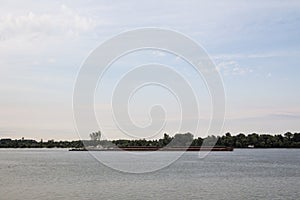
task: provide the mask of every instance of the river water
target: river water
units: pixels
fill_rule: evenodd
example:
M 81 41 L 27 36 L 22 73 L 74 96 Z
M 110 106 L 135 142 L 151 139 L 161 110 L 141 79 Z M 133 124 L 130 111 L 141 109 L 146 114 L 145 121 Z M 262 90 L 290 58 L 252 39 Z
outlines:
M 87 152 L 70 152 L 65 149 L 0 149 L 0 200 L 55 200 L 62 199 L 66 200 L 105 199 L 113 200 L 150 199 L 166 200 L 183 199 L 271 199 L 300 199 L 300 150 L 294 149 L 236 149 L 232 152 L 212 152 L 203 159 L 199 159 L 197 152 L 187 152 L 178 160 L 169 166 L 155 172 L 140 174 L 133 174 L 120 172 L 103 165 Z M 98 152 L 107 154 L 124 162 L 126 154 L 119 152 Z M 161 161 L 173 152 L 161 152 Z

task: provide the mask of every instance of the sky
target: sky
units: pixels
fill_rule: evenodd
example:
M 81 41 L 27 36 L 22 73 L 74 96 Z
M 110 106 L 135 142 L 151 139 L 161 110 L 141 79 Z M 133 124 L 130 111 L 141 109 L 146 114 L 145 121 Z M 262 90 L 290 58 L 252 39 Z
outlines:
M 86 138 L 89 133 L 77 133 L 73 116 L 72 103 L 73 90 L 77 75 L 84 61 L 94 49 L 111 37 L 128 30 L 146 27 L 164 28 L 177 31 L 190 37 L 204 48 L 216 66 L 222 78 L 226 96 L 226 113 L 222 133 L 265 133 L 276 134 L 288 131 L 296 132 L 300 130 L 300 103 L 299 99 L 300 73 L 300 1 L 294 1 L 201 1 L 197 0 L 179 1 L 175 0 L 143 1 L 131 0 L 125 1 L 67 0 L 61 1 L 1 0 L 0 15 L 0 138 L 13 138 L 54 139 L 58 140 Z M 95 92 L 95 112 L 101 124 L 101 130 L 108 139 L 131 138 L 116 128 L 110 114 L 112 89 L 123 74 L 138 65 L 154 62 L 173 66 L 176 71 L 186 77 L 199 98 L 201 115 L 198 119 L 181 119 L 177 101 L 172 94 L 157 86 L 145 87 L 129 101 L 130 114 L 138 126 L 145 127 L 153 120 L 148 112 L 152 105 L 163 104 L 165 109 L 169 111 L 166 119 L 168 123 L 158 134 L 154 135 L 154 130 L 148 129 L 135 136 L 143 138 L 159 138 L 165 131 L 173 136 L 180 119 L 186 122 L 200 119 L 202 131 L 207 129 L 211 110 L 209 95 L 202 78 L 196 75 L 191 66 L 173 55 L 159 51 L 144 50 L 121 58 L 113 64 L 103 79 L 104 87 Z M 168 78 L 168 74 L 158 74 L 157 76 Z M 190 131 L 187 126 L 184 131 Z

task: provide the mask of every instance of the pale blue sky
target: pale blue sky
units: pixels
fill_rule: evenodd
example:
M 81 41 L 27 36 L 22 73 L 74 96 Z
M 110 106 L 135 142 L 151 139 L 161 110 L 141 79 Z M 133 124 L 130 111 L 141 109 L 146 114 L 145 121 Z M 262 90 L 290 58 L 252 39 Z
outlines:
M 84 1 L 69 0 L 61 1 L 1 1 L 0 17 L 0 138 L 7 137 L 18 138 L 23 137 L 38 139 L 77 139 L 72 112 L 72 93 L 77 74 L 83 61 L 93 49 L 110 37 L 124 31 L 142 27 L 157 27 L 171 29 L 184 33 L 202 45 L 218 67 L 223 79 L 227 99 L 224 132 L 230 131 L 234 134 L 239 132 L 278 133 L 300 130 L 300 95 L 299 91 L 300 79 L 300 1 L 294 1 L 166 1 L 98 1 L 94 0 Z M 108 83 L 118 78 L 121 74 L 120 66 L 130 66 L 154 60 L 172 65 L 189 78 L 196 90 L 201 91 L 202 87 L 198 77 L 193 76 L 193 70 L 173 57 L 165 54 L 144 52 L 145 53 L 129 56 L 117 63 L 107 78 Z M 114 129 L 108 119 L 103 130 L 112 138 L 125 137 Z M 106 102 L 99 100 L 97 112 L 105 108 Z M 207 111 L 203 102 L 203 120 L 208 116 Z M 173 133 L 171 128 L 166 128 L 166 132 Z M 149 96 L 155 92 L 149 89 Z M 205 93 L 202 99 L 207 99 Z M 141 118 L 141 113 L 135 113 Z

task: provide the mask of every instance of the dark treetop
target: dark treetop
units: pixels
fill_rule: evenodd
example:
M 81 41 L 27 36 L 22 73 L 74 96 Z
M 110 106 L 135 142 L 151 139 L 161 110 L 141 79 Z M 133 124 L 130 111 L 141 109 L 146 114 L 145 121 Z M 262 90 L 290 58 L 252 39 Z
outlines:
M 98 131 L 96 137 L 95 134 L 91 134 L 91 140 L 65 141 L 59 141 L 49 140 L 45 142 L 43 140 L 39 141 L 28 139 L 0 139 L 0 148 L 71 148 L 82 148 L 85 146 L 95 146 L 100 145 L 104 147 L 111 147 L 111 142 L 119 147 L 134 147 L 132 146 L 141 147 L 139 146 L 148 147 L 163 147 L 170 143 L 174 139 L 171 146 L 186 146 L 190 144 L 193 146 L 199 146 L 203 145 L 208 146 L 214 145 L 216 140 L 216 146 L 222 146 L 238 148 L 246 148 L 250 147 L 259 148 L 300 148 L 300 133 L 292 133 L 288 132 L 282 135 L 257 134 L 255 133 L 247 135 L 241 133 L 233 137 L 229 132 L 222 136 L 209 136 L 205 138 L 198 137 L 194 139 L 192 133 L 177 134 L 173 137 L 172 137 L 165 133 L 163 139 L 153 140 L 147 140 L 143 139 L 135 140 L 128 140 L 122 139 L 109 141 L 107 140 L 100 140 L 101 132 Z M 205 143 L 203 144 L 204 139 L 205 139 Z

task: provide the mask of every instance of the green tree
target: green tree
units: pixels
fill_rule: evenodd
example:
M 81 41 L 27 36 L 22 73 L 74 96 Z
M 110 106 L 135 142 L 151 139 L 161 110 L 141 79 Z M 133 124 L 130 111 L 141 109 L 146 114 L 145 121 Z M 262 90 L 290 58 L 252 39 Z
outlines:
M 300 142 L 300 133 L 295 133 L 293 137 L 293 141 L 296 142 Z
M 247 137 L 243 134 L 241 133 L 237 135 L 236 138 L 236 147 L 243 148 L 248 146 L 247 143 Z
M 186 133 L 184 134 L 177 134 L 174 136 L 173 145 L 174 146 L 186 146 L 184 147 L 190 146 L 193 141 L 193 135 L 190 133 Z
M 90 136 L 91 140 L 96 141 L 100 141 L 101 137 L 101 131 L 96 131 L 98 132 L 94 132 L 90 134 Z
M 259 135 L 255 133 L 253 133 L 247 136 L 247 138 L 248 142 L 247 140 L 248 145 L 252 145 L 257 146 L 258 141 L 259 139 Z
M 289 141 L 292 137 L 294 135 L 290 132 L 288 132 L 283 135 L 288 138 Z

